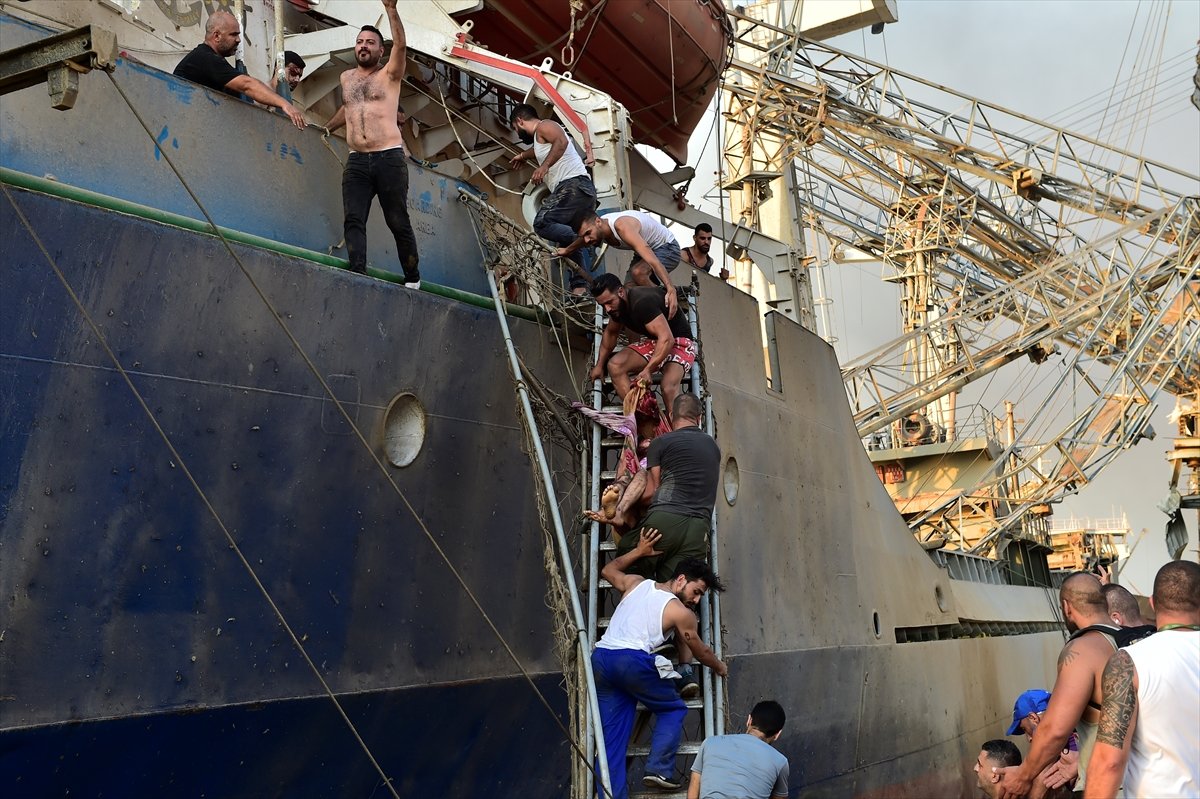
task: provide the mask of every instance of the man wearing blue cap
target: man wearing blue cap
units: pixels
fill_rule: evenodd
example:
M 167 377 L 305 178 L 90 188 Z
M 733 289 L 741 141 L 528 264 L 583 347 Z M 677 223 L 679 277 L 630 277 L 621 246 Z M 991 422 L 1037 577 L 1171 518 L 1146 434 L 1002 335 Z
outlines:
M 1072 732 L 1058 760 L 1046 767 L 1038 776 L 1037 780 L 1051 790 L 1046 796 L 1056 795 L 1055 789 L 1061 789 L 1064 796 L 1070 794 L 1070 787 L 1076 781 L 1078 774 L 1078 736 Z M 1030 741 L 1049 704 L 1050 693 L 1040 689 L 1030 689 L 1019 695 L 1014 705 L 1013 720 L 1007 732 L 1010 736 L 1023 733 Z
M 1027 737 L 1032 738 L 1033 732 L 1040 720 L 1048 705 L 1050 697 L 1049 692 L 1039 689 L 1030 689 L 1019 695 L 1014 705 L 1013 720 L 1006 734 L 1012 736 L 1023 732 Z

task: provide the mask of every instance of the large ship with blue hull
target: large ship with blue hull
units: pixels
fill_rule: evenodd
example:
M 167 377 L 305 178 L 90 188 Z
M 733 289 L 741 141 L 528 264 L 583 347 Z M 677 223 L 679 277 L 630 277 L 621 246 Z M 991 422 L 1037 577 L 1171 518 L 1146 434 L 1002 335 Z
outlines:
M 581 399 L 592 347 L 586 332 L 528 294 L 505 313 L 524 378 L 516 381 L 489 283 L 497 244 L 481 236 L 479 205 L 519 220 L 525 198 L 503 191 L 503 175 L 471 157 L 410 161 L 410 209 L 421 253 L 422 291 L 404 288 L 378 208 L 369 224 L 370 276 L 342 269 L 340 176 L 345 144 L 264 110 L 186 82 L 124 53 L 110 70 L 82 73 L 74 109 L 52 110 L 42 84 L 0 96 L 0 641 L 0 793 L 13 796 L 580 797 L 582 699 L 565 664 L 561 597 L 554 594 L 555 555 L 518 390 L 538 393 L 553 496 L 574 546 L 588 537 L 578 513 L 589 504 L 586 428 L 550 410 L 555 398 Z M 811 331 L 800 296 L 766 311 L 766 358 L 760 302 L 711 276 L 695 274 L 693 290 L 711 424 L 724 457 L 718 569 L 730 588 L 721 599 L 718 639 L 730 669 L 719 727 L 733 730 L 758 698 L 779 697 L 790 717 L 779 747 L 792 761 L 792 797 L 969 796 L 971 763 L 981 741 L 998 736 L 1020 691 L 1050 682 L 1063 637 L 1042 547 L 1015 540 L 1005 561 L 921 548 L 864 453 L 832 347 Z M 542 80 L 511 70 L 549 110 L 555 88 L 574 106 L 599 154 L 596 180 L 604 208 L 647 203 L 665 184 L 631 148 L 623 108 L 542 68 Z M 410 54 L 422 70 L 409 116 L 433 110 L 483 130 L 466 97 L 451 103 L 443 88 L 496 80 L 501 66 L 444 14 L 432 23 L 408 17 Z M 0 51 L 38 41 L 56 31 L 28 15 L 0 14 Z M 760 236 L 745 246 L 753 253 L 775 246 Z

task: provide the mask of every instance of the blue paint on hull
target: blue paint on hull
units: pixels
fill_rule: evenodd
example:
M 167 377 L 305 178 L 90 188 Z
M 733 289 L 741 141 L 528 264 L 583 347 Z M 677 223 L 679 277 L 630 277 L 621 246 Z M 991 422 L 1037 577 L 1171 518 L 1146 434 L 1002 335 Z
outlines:
M 0 366 L 6 402 L 0 420 L 0 597 L 5 634 L 0 658 L 0 794 L 35 795 L 171 795 L 178 786 L 201 786 L 189 796 L 372 795 L 374 780 L 364 755 L 355 751 L 316 680 L 6 200 L 0 204 L 6 268 L 0 276 Z M 428 541 L 220 245 L 212 238 L 16 189 L 15 197 L 282 612 L 335 692 L 349 695 L 407 796 L 466 796 L 480 786 L 511 786 L 496 795 L 559 796 L 570 773 L 562 735 Z M 390 472 L 559 714 L 566 712 L 543 591 L 542 539 L 508 371 L 494 315 L 482 309 L 247 247 L 237 248 L 249 270 L 351 411 L 374 450 L 381 453 L 384 410 L 397 392 L 412 391 L 427 409 L 426 445 L 412 466 Z M 517 322 L 514 331 L 528 358 L 565 393 L 575 380 L 537 326 Z M 512 758 L 529 734 L 536 740 L 540 768 Z M 560 453 L 559 468 L 574 468 L 575 453 Z M 263 738 L 257 719 L 277 732 Z
M 230 799 L 261 799 L 265 797 L 382 797 L 391 795 L 327 697 L 307 697 L 227 707 L 193 709 L 131 717 L 59 724 L 7 733 L 0 740 L 0 790 L 11 797 L 226 797 Z M 543 711 L 530 712 L 533 692 L 524 680 L 510 679 L 343 696 L 339 700 L 401 797 L 458 797 L 481 796 L 561 799 L 569 790 L 569 776 L 562 767 L 571 755 L 553 717 Z M 553 700 L 565 725 L 565 701 L 557 675 L 542 675 L 535 682 Z
M 152 132 L 148 136 L 105 74 L 96 71 L 80 76 L 80 93 L 75 108 L 66 113 L 49 108 L 43 85 L 6 95 L 0 107 L 0 163 L 9 168 L 201 220 L 204 216 L 161 155 L 168 154 L 218 225 L 344 258 L 341 172 L 348 150 L 339 138 L 323 142 L 318 128 L 298 131 L 286 117 L 122 57 L 113 76 Z M 457 201 L 457 188 L 476 189 L 409 161 L 409 210 L 421 257 L 421 272 L 426 280 L 481 294 L 488 293 L 479 250 L 466 209 Z M 371 266 L 401 274 L 394 240 L 375 201 L 368 222 L 368 256 Z M 0 38 L 8 48 L 43 36 L 48 30 L 0 13 Z M 54 144 L 48 144 L 46 130 L 53 130 Z

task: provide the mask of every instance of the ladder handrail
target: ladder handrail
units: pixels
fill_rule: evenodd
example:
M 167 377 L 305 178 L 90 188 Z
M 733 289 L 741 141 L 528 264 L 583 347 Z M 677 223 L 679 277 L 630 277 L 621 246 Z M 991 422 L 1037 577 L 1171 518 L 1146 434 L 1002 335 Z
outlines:
M 587 739 L 594 740 L 602 784 L 608 796 L 613 796 L 608 769 L 595 682 L 591 664 L 591 640 L 579 600 L 579 594 L 568 544 L 553 489 L 554 483 L 540 438 L 522 371 L 516 354 L 493 270 L 487 269 L 488 282 L 501 328 L 514 379 L 516 383 L 523 413 L 530 428 L 532 442 L 556 536 L 577 633 L 577 644 L 584 669 L 589 711 L 592 722 Z
M 698 306 L 699 293 L 697 282 L 693 279 L 691 296 L 688 305 L 688 322 L 693 341 L 697 347 L 697 358 L 691 366 L 691 387 L 694 394 L 704 402 L 705 412 L 703 429 L 708 435 L 713 436 L 713 422 L 711 398 L 704 389 L 699 360 L 704 356 L 699 347 Z M 711 679 L 705 682 L 703 687 L 705 738 L 724 733 L 724 678 L 712 672 Z M 702 627 L 716 657 L 722 660 L 723 648 L 720 638 L 720 592 L 710 591 L 705 594 L 702 606 Z M 717 518 L 715 504 L 710 520 L 709 553 L 709 563 L 714 573 L 720 574 L 717 567 Z

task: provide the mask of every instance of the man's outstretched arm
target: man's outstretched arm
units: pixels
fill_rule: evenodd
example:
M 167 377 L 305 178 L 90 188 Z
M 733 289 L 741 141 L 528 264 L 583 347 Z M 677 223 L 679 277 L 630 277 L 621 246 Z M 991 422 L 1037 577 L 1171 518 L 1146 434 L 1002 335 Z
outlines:
M 670 601 L 663 612 L 664 626 L 669 624 L 675 628 L 677 642 L 685 644 L 698 661 L 712 669 L 720 676 L 725 677 L 728 673 L 727 666 L 717 657 L 714 652 L 699 636 L 696 614 L 679 601 Z
M 1130 750 L 1132 736 L 1137 720 L 1137 673 L 1132 660 L 1124 650 L 1118 650 L 1109 660 L 1102 677 L 1103 700 L 1096 743 L 1089 763 L 1085 781 L 1085 799 L 1115 799 L 1122 784 Z
M 1058 674 L 1046 712 L 1034 733 L 1029 753 L 1022 765 L 1003 769 L 1001 782 L 997 786 L 997 799 L 1010 799 L 1027 796 L 1038 775 L 1058 757 L 1077 722 L 1082 717 L 1092 693 L 1094 676 L 1090 668 L 1084 641 L 1080 639 L 1068 643 L 1059 656 Z
M 644 528 L 641 533 L 638 544 L 633 550 L 611 561 L 602 568 L 601 576 L 624 595 L 646 579 L 637 575 L 626 574 L 625 569 L 643 557 L 662 554 L 655 550 L 654 546 L 661 537 L 661 533 L 655 528 Z
M 404 28 L 397 11 L 397 0 L 382 0 L 388 18 L 392 36 L 392 48 L 386 67 L 386 73 L 391 80 L 398 81 L 403 79 L 406 68 L 406 36 Z
M 259 104 L 280 109 L 292 122 L 298 129 L 304 129 L 307 124 L 303 114 L 293 105 L 279 95 L 269 86 L 260 80 L 247 75 L 239 75 L 227 83 L 224 88 L 244 94 Z
M 326 123 L 325 128 L 330 133 L 344 126 L 346 123 L 345 105 L 339 107 Z

